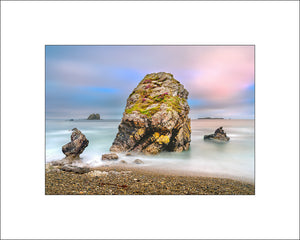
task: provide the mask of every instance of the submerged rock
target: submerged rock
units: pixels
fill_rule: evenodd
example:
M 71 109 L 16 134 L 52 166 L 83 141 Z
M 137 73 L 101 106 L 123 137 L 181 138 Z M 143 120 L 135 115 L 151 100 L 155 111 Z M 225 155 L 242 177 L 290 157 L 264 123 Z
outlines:
M 88 120 L 100 120 L 100 114 L 95 114 L 93 113 L 92 115 L 91 113 L 87 119 Z
M 227 136 L 223 129 L 223 127 L 218 127 L 220 128 L 216 129 L 214 134 L 206 135 L 204 135 L 204 140 L 212 140 L 224 142 L 230 141 L 228 140 L 231 138 L 227 137 Z
M 117 160 L 119 158 L 117 154 L 113 153 L 108 153 L 110 154 L 103 154 L 102 156 L 102 160 Z
M 143 161 L 139 159 L 135 159 L 133 163 L 138 164 L 144 164 L 144 162 Z
M 113 152 L 141 152 L 145 153 L 156 154 L 162 151 L 174 151 L 179 152 L 189 149 L 191 138 L 191 134 L 190 119 L 188 115 L 190 109 L 187 102 L 188 92 L 180 82 L 174 79 L 173 74 L 161 72 L 157 73 L 147 74 L 144 78 L 133 91 L 128 98 L 126 108 L 115 139 L 110 149 Z
M 75 128 L 71 130 L 73 131 L 71 135 L 71 142 L 70 142 L 66 144 L 62 147 L 62 151 L 66 156 L 67 159 L 78 159 L 80 154 L 84 151 L 84 149 L 88 146 L 89 142 L 86 138 L 84 134 L 80 133 L 82 132 L 76 128 Z

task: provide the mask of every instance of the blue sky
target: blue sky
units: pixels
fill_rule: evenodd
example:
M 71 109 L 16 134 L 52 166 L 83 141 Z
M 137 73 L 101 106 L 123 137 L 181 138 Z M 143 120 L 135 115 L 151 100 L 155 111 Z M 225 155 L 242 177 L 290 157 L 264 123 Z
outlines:
M 254 119 L 254 46 L 248 46 L 61 46 L 46 46 L 46 118 L 86 118 L 91 113 L 99 113 L 103 119 L 120 119 L 124 110 L 127 98 L 132 91 L 147 73 L 164 71 L 172 73 L 176 79 L 182 83 L 189 92 L 189 97 L 188 101 L 191 108 L 190 114 L 191 118 L 204 117 L 219 117 L 245 119 Z

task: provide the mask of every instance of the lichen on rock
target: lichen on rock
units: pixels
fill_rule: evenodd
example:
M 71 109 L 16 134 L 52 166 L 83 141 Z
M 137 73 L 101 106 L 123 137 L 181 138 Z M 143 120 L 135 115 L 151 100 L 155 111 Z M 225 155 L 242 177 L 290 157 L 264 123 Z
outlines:
M 187 102 L 188 92 L 180 82 L 174 79 L 173 75 L 169 73 L 160 72 L 156 73 L 147 74 L 144 78 L 133 91 L 128 98 L 122 120 L 119 126 L 119 131 L 110 149 L 113 152 L 140 152 L 156 154 L 162 151 L 174 151 L 179 152 L 184 150 L 188 150 L 191 139 L 190 134 L 191 136 L 190 118 L 188 117 L 189 107 Z

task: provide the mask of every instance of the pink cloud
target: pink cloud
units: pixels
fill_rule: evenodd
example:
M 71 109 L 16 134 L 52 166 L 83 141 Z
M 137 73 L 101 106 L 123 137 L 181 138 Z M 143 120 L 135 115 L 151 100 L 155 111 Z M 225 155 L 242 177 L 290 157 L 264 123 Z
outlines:
M 219 101 L 234 98 L 241 91 L 254 83 L 254 46 L 241 46 L 227 47 L 221 46 L 223 47 L 216 47 L 204 53 L 199 61 L 195 62 L 196 67 L 201 70 L 201 76 L 196 77 L 190 82 L 194 90 L 204 94 L 206 99 L 213 101 Z

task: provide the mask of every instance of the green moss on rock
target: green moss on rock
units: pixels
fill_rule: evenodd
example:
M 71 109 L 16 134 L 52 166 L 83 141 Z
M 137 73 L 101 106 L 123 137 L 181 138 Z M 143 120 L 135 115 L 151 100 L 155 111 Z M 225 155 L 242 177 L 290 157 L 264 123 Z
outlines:
M 153 90 L 156 87 L 151 84 L 153 80 L 156 80 L 156 85 L 158 88 L 162 85 L 161 83 L 157 84 L 159 79 L 158 74 L 148 74 L 140 83 L 136 89 L 130 94 L 129 99 L 135 94 L 139 96 L 133 105 L 128 108 L 127 107 L 125 111 L 128 115 L 136 111 L 149 117 L 159 111 L 163 102 L 168 106 L 167 110 L 170 111 L 174 110 L 179 113 L 183 110 L 182 106 L 186 103 L 186 99 L 178 96 L 178 95 L 173 96 L 171 92 L 162 92 L 164 93 L 159 92 L 155 95 L 151 97 L 150 94 L 154 95 L 153 94 Z M 155 104 L 159 104 L 154 107 L 149 109 L 149 106 Z M 178 81 L 172 78 L 171 82 L 175 82 L 178 83 Z
M 158 73 L 147 74 L 136 87 L 132 92 L 127 100 L 127 104 L 125 109 L 125 113 L 119 126 L 119 131 L 110 150 L 114 152 L 126 151 L 134 151 L 155 154 L 164 151 L 169 151 L 180 152 L 189 148 L 190 136 L 190 120 L 188 116 L 189 108 L 187 101 L 188 91 L 174 78 L 172 74 L 160 72 Z

